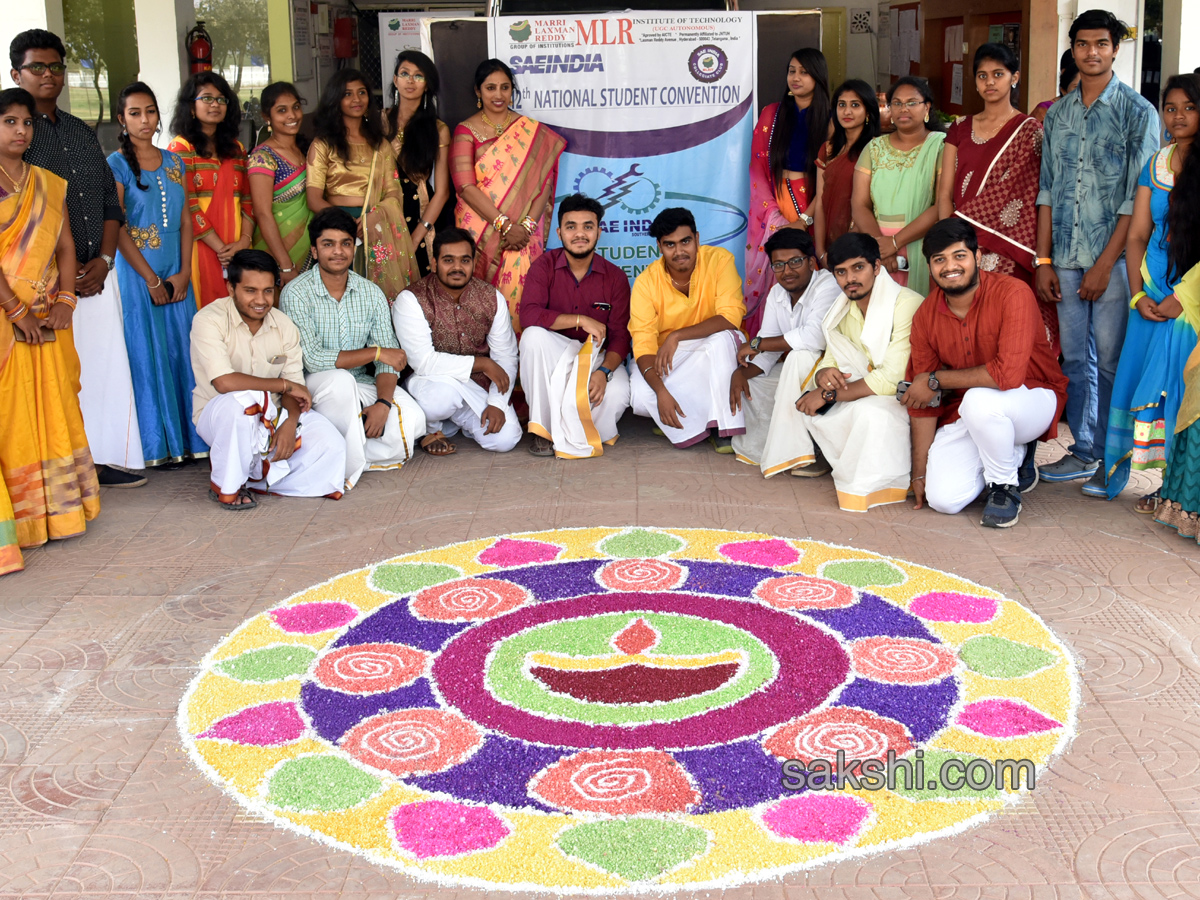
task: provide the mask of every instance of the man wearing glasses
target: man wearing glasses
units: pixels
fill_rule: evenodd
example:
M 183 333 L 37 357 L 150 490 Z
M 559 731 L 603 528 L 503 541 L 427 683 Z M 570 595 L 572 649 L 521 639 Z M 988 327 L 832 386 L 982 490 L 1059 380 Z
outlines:
M 144 464 L 116 277 L 111 277 L 119 233 L 124 221 L 115 181 L 94 131 L 83 121 L 56 107 L 66 79 L 65 49 L 59 36 L 39 28 L 18 33 L 10 45 L 11 75 L 13 82 L 33 95 L 37 107 L 32 141 L 23 156 L 27 163 L 47 169 L 67 181 L 67 211 L 79 265 L 75 285 L 80 302 L 73 318 L 73 334 L 81 368 L 79 398 L 88 440 L 101 485 L 134 488 L 146 484 L 146 477 L 111 467 L 116 466 L 141 470 Z
M 766 298 L 762 325 L 756 338 L 738 348 L 738 366 L 731 375 L 729 395 L 730 409 L 735 413 L 744 405 L 746 433 L 732 437 L 732 446 L 740 461 L 757 466 L 761 464 L 776 402 L 792 405 L 825 349 L 822 321 L 841 291 L 830 271 L 817 269 L 814 241 L 808 233 L 800 229 L 782 228 L 764 243 L 776 281 Z M 814 465 L 790 470 L 794 474 L 815 475 L 827 473 L 829 467 Z M 776 392 L 781 383 L 785 390 Z

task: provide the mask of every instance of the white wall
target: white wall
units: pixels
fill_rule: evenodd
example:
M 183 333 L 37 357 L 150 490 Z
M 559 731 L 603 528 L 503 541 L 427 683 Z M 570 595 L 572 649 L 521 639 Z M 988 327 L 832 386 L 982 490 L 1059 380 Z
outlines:
M 1108 9 L 1121 20 L 1136 30 L 1136 39 L 1122 42 L 1112 71 L 1124 82 L 1139 91 L 1141 84 L 1142 31 L 1144 7 L 1144 0 L 1058 0 L 1060 27 L 1060 53 L 1069 47 L 1069 27 L 1075 16 L 1088 9 Z M 1197 6 L 1197 0 L 1181 0 L 1186 5 Z
M 187 76 L 187 55 L 183 45 L 186 34 L 195 24 L 194 0 L 134 0 L 134 6 L 138 40 L 139 78 L 153 89 L 163 112 L 163 129 L 157 142 L 165 148 L 171 138 L 168 127 L 170 113 L 175 97 Z
M 1200 66 L 1200 3 L 1195 0 L 1163 0 L 1163 46 L 1162 79 L 1164 83 L 1170 76 L 1181 73 L 1190 73 Z
M 3 0 L 3 11 L 0 15 L 0 45 L 3 55 L 2 69 L 4 74 L 0 84 L 6 88 L 12 86 L 10 74 L 9 47 L 16 35 L 27 30 L 37 28 L 45 29 L 55 33 L 61 37 L 64 33 L 63 13 L 61 0 Z M 60 109 L 69 110 L 69 91 L 64 90 L 59 101 Z

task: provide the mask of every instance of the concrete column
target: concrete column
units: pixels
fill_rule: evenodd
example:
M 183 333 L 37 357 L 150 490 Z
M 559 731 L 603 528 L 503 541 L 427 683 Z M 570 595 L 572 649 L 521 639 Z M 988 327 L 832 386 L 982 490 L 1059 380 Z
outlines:
M 1193 0 L 1163 0 L 1163 40 L 1162 83 L 1175 74 L 1193 72 L 1200 64 L 1200 43 L 1197 39 L 1200 34 L 1200 4 Z
M 187 77 L 188 62 L 184 42 L 185 35 L 196 22 L 193 0 L 134 0 L 138 44 L 139 80 L 146 82 L 154 90 L 159 102 L 164 127 L 158 142 L 164 148 L 170 139 L 167 128 L 177 94 Z
M 1037 0 L 1027 0 L 1025 15 L 1027 26 L 1021 40 L 1025 42 L 1023 58 L 1036 64 L 1027 63 L 1022 74 L 1022 83 L 1019 88 L 1021 108 L 1028 112 L 1044 100 L 1054 98 L 1058 95 L 1058 60 L 1066 44 L 1060 44 L 1059 33 L 1059 11 L 1054 5 Z
M 5 3 L 4 13 L 0 17 L 0 47 L 3 53 L 3 65 L 4 76 L 1 83 L 6 87 L 11 87 L 9 52 L 10 44 L 17 34 L 30 29 L 39 28 L 50 31 L 62 37 L 65 33 L 62 0 L 22 0 L 22 2 Z M 65 87 L 59 101 L 59 107 L 69 111 L 69 92 Z

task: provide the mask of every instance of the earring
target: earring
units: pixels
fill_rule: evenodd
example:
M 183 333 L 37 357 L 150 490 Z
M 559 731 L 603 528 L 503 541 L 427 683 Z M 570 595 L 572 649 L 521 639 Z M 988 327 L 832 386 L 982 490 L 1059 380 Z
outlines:
M 927 123 L 929 122 L 929 114 L 927 111 L 924 117 L 924 122 Z
M 428 94 L 423 94 L 422 99 L 422 109 L 427 109 Z
M 789 90 L 786 95 L 790 97 L 794 96 L 793 92 Z

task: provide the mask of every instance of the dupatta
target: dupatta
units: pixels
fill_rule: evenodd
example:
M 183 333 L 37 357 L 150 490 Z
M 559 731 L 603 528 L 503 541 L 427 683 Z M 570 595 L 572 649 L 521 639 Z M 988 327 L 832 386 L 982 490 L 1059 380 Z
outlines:
M 0 269 L 14 294 L 29 307 L 31 314 L 44 319 L 49 313 L 49 296 L 57 293 L 59 278 L 56 256 L 56 248 L 63 224 L 63 213 L 67 183 L 38 166 L 30 166 L 27 187 L 22 193 L 0 195 Z M 15 340 L 13 328 L 6 323 L 0 330 L 0 372 L 2 372 L 11 354 Z
M 409 230 L 406 222 L 395 163 L 388 144 L 384 143 L 373 153 L 361 220 L 365 254 L 366 277 L 382 289 L 390 305 L 411 282 L 421 279 Z

